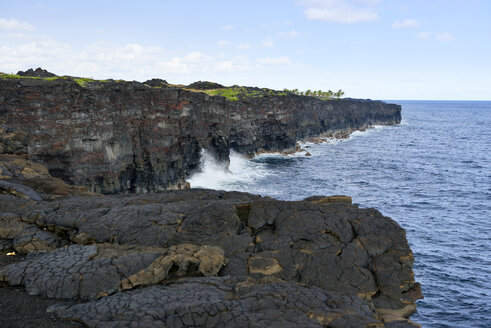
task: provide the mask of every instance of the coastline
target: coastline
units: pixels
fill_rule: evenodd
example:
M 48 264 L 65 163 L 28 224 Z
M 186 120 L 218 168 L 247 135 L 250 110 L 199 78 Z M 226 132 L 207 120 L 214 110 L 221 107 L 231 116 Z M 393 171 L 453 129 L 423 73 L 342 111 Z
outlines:
M 57 78 L 52 80 L 21 78 L 0 78 L 0 105 L 4 112 L 1 122 L 0 144 L 4 153 L 25 154 L 31 160 L 44 164 L 50 173 L 70 184 L 88 187 L 89 191 L 106 194 L 155 192 L 173 188 L 186 188 L 185 179 L 199 166 L 201 149 L 207 150 L 219 161 L 228 162 L 231 149 L 250 156 L 259 152 L 294 150 L 297 141 L 320 135 L 329 131 L 354 130 L 377 124 L 398 124 L 401 118 L 401 106 L 375 101 L 347 99 L 323 100 L 314 97 L 293 95 L 267 95 L 230 101 L 220 96 L 212 96 L 157 82 L 152 80 L 145 83 L 118 81 L 85 81 L 82 85 L 70 78 Z
M 316 196 L 297 201 L 284 201 L 236 191 L 227 192 L 208 189 L 187 189 L 186 175 L 198 166 L 203 150 L 220 163 L 228 163 L 231 149 L 246 154 L 283 150 L 301 151 L 298 140 L 326 141 L 330 138 L 347 138 L 355 131 L 364 130 L 376 124 L 396 124 L 400 122 L 400 106 L 365 100 L 322 100 L 312 97 L 292 95 L 270 95 L 233 101 L 175 87 L 156 87 L 135 82 L 100 81 L 79 83 L 69 79 L 37 80 L 15 79 L 0 80 L 4 117 L 0 134 L 0 206 L 0 238 L 5 252 L 13 250 L 26 258 L 0 268 L 0 280 L 12 286 L 24 286 L 29 294 L 65 300 L 49 306 L 47 311 L 67 320 L 82 322 L 91 328 L 112 321 L 130 325 L 138 322 L 150 326 L 199 326 L 211 320 L 218 326 L 239 325 L 234 321 L 261 322 L 262 327 L 282 323 L 286 326 L 361 325 L 416 327 L 408 318 L 416 311 L 415 301 L 423 296 L 412 272 L 413 258 L 403 230 L 398 224 L 374 209 L 361 209 L 347 196 Z M 14 307 L 18 299 L 9 294 Z
M 316 145 L 326 143 L 330 143 L 348 139 L 356 132 L 365 132 L 372 129 L 375 129 L 380 126 L 389 126 L 398 124 L 402 123 L 397 123 L 393 124 L 383 124 L 367 125 L 359 128 L 349 129 L 341 129 L 334 131 L 325 132 L 313 137 L 309 137 L 296 142 L 295 148 L 277 151 L 273 151 L 261 150 L 252 155 L 245 155 L 245 158 L 252 159 L 265 154 L 274 155 L 289 156 L 301 153 L 307 153 L 303 156 L 311 156 L 310 152 L 307 149 L 311 147 L 311 145 Z

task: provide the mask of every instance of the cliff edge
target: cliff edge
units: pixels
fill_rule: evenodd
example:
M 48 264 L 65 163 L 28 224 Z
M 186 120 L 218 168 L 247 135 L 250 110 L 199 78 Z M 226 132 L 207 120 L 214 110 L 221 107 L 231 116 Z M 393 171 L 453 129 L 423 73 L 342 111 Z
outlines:
M 54 75 L 38 68 L 13 75 L 0 74 L 0 153 L 23 155 L 27 158 L 46 166 L 50 174 L 72 185 L 86 186 L 90 192 L 111 193 L 138 193 L 186 187 L 186 177 L 199 166 L 201 149 L 206 149 L 220 161 L 228 161 L 230 149 L 249 155 L 263 151 L 280 151 L 294 149 L 297 141 L 325 133 L 363 128 L 376 124 L 398 124 L 401 119 L 401 106 L 377 101 L 345 99 L 325 100 L 279 92 L 251 92 L 251 96 L 229 99 L 219 96 L 212 96 L 202 91 L 210 87 L 222 89 L 221 85 L 206 82 L 198 82 L 187 87 L 171 85 L 164 80 L 154 79 L 144 83 L 112 80 L 98 80 Z

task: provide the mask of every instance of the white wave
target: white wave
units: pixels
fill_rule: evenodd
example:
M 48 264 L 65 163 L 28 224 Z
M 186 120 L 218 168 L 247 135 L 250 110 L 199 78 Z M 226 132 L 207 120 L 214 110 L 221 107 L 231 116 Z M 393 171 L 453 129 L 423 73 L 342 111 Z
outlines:
M 270 157 L 277 158 L 288 158 L 301 157 L 305 157 L 306 152 L 308 152 L 307 148 L 305 150 L 292 153 L 286 154 L 279 152 L 271 152 L 258 154 L 254 155 L 254 159 L 267 158 L 272 158 Z
M 378 131 L 389 128 L 391 126 L 385 125 L 375 125 L 368 128 L 363 131 L 357 130 L 351 133 L 349 137 L 346 139 L 349 140 L 358 137 L 362 137 L 367 136 Z
M 258 180 L 263 178 L 269 174 L 268 170 L 264 166 L 263 164 L 254 162 L 232 150 L 230 154 L 230 165 L 216 161 L 212 155 L 205 150 L 201 150 L 201 162 L 199 171 L 191 176 L 187 180 L 190 184 L 192 188 L 205 188 L 227 190 L 244 190 L 247 188 L 243 185 L 253 183 Z

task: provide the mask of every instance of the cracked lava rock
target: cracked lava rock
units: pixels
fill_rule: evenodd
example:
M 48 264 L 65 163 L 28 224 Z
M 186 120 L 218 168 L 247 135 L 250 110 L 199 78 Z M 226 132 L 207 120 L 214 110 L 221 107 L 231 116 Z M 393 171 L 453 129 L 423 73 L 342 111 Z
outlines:
M 345 196 L 313 197 L 300 201 L 280 201 L 246 193 L 192 189 L 140 195 L 77 195 L 43 201 L 8 193 L 0 194 L 0 239 L 4 248 L 27 254 L 23 260 L 0 267 L 0 279 L 11 286 L 23 286 L 29 294 L 61 300 L 47 309 L 62 319 L 78 322 L 91 327 L 416 327 L 408 318 L 416 309 L 415 300 L 422 297 L 419 284 L 415 282 L 412 269 L 413 257 L 403 230 L 396 222 L 373 209 L 363 209 L 351 204 L 351 198 Z

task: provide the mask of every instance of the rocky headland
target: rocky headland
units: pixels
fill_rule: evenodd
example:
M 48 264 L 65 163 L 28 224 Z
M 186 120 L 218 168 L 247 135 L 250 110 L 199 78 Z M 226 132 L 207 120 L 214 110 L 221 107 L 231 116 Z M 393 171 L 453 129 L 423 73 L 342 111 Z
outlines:
M 415 301 L 423 296 L 412 272 L 413 257 L 402 228 L 395 222 L 374 209 L 361 209 L 347 196 L 315 196 L 299 201 L 282 201 L 251 194 L 200 189 L 170 190 L 185 187 L 185 176 L 198 166 L 201 149 L 205 149 L 226 162 L 231 148 L 245 154 L 294 149 L 298 140 L 378 124 L 392 124 L 400 121 L 400 107 L 379 102 L 355 100 L 320 100 L 310 97 L 277 94 L 240 98 L 235 101 L 194 91 L 208 86 L 201 82 L 186 88 L 172 86 L 159 79 L 145 83 L 116 81 L 81 81 L 77 78 L 38 75 L 43 71 L 28 73 L 28 77 L 0 77 L 0 251 L 0 290 L 5 291 L 0 304 L 0 316 L 5 327 L 19 327 L 19 311 L 38 313 L 28 308 L 42 302 L 48 317 L 35 325 L 105 327 L 417 327 L 409 318 L 416 310 Z M 31 296 L 27 296 L 9 286 L 20 286 Z M 54 315 L 66 321 L 56 321 Z

